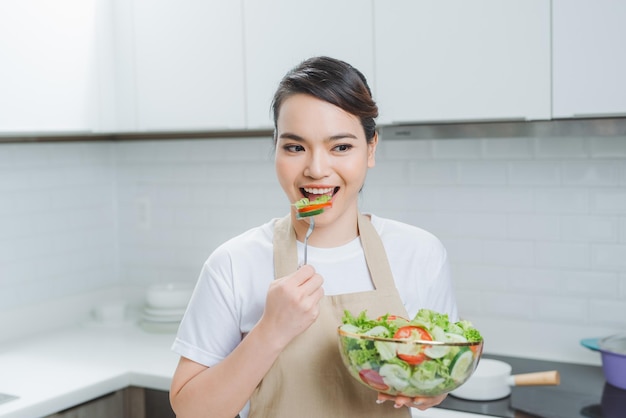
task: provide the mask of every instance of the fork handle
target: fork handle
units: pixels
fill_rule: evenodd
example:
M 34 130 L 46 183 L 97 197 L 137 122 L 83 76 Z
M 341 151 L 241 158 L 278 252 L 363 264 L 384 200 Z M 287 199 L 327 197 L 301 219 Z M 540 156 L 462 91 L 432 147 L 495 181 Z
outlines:
M 307 256 L 308 240 L 312 233 L 314 228 L 315 223 L 314 222 L 314 217 L 310 217 L 310 221 L 308 229 L 305 235 L 304 242 L 304 264 L 307 264 Z

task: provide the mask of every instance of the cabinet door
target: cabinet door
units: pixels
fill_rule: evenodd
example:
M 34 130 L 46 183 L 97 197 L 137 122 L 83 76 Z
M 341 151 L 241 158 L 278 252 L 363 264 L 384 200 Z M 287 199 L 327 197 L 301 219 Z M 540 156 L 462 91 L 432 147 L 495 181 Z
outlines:
M 194 130 L 244 128 L 244 89 L 241 2 L 237 1 L 193 0 L 182 2 L 171 0 L 134 0 L 132 14 L 134 37 L 134 68 L 137 108 L 137 126 L 139 130 Z
M 68 409 L 46 417 L 47 418 L 108 418 L 112 417 L 127 418 L 133 418 L 124 413 L 124 395 L 123 391 L 117 391 Z
M 376 90 L 381 111 L 379 123 L 406 122 L 539 119 L 550 119 L 550 0 L 477 0 L 473 1 L 457 0 L 426 1 L 422 0 L 374 0 L 375 12 Z
M 97 122 L 98 84 L 98 72 L 96 62 L 97 47 L 96 0 L 2 0 L 0 4 L 0 133 L 49 132 L 80 132 L 91 131 Z
M 626 2 L 619 0 L 553 0 L 553 114 L 555 118 L 572 117 L 626 115 L 626 56 L 624 52 L 626 45 Z
M 244 0 L 244 15 L 248 128 L 271 128 L 273 124 L 270 109 L 272 99 L 279 82 L 286 72 L 303 60 L 316 55 L 325 55 L 344 60 L 363 72 L 372 88 L 374 83 L 372 5 L 371 1 L 355 0 L 322 0 L 307 2 L 301 2 L 290 0 Z

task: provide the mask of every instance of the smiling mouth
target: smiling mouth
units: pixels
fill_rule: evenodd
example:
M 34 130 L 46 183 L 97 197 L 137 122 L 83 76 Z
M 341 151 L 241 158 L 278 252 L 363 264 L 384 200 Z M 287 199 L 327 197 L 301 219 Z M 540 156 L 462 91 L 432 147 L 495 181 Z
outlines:
M 299 188 L 302 195 L 312 201 L 319 197 L 319 196 L 326 195 L 332 198 L 338 191 L 340 187 L 333 187 L 335 188 L 329 187 L 318 188 L 310 187 L 306 187 L 304 188 Z

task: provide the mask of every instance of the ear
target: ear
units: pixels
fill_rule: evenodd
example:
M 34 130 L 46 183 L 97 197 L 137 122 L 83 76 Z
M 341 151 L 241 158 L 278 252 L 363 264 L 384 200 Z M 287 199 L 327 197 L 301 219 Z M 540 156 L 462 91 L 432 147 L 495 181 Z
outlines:
M 369 144 L 368 142 L 368 168 L 371 168 L 375 166 L 375 155 L 376 149 L 378 142 L 378 135 L 377 131 Z

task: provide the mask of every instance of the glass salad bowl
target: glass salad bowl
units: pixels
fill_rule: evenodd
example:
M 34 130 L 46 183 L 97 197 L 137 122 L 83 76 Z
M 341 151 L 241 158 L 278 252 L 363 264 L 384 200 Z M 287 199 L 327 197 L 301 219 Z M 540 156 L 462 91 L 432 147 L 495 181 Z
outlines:
M 364 385 L 376 391 L 394 396 L 436 396 L 453 391 L 468 380 L 476 368 L 482 354 L 483 340 L 470 342 L 461 335 L 443 332 L 435 332 L 438 338 L 434 338 L 425 328 L 408 323 L 396 328 L 393 338 L 376 335 L 385 333 L 376 331 L 379 325 L 362 334 L 349 324 L 338 327 L 338 340 L 340 353 L 344 363 L 351 376 Z

